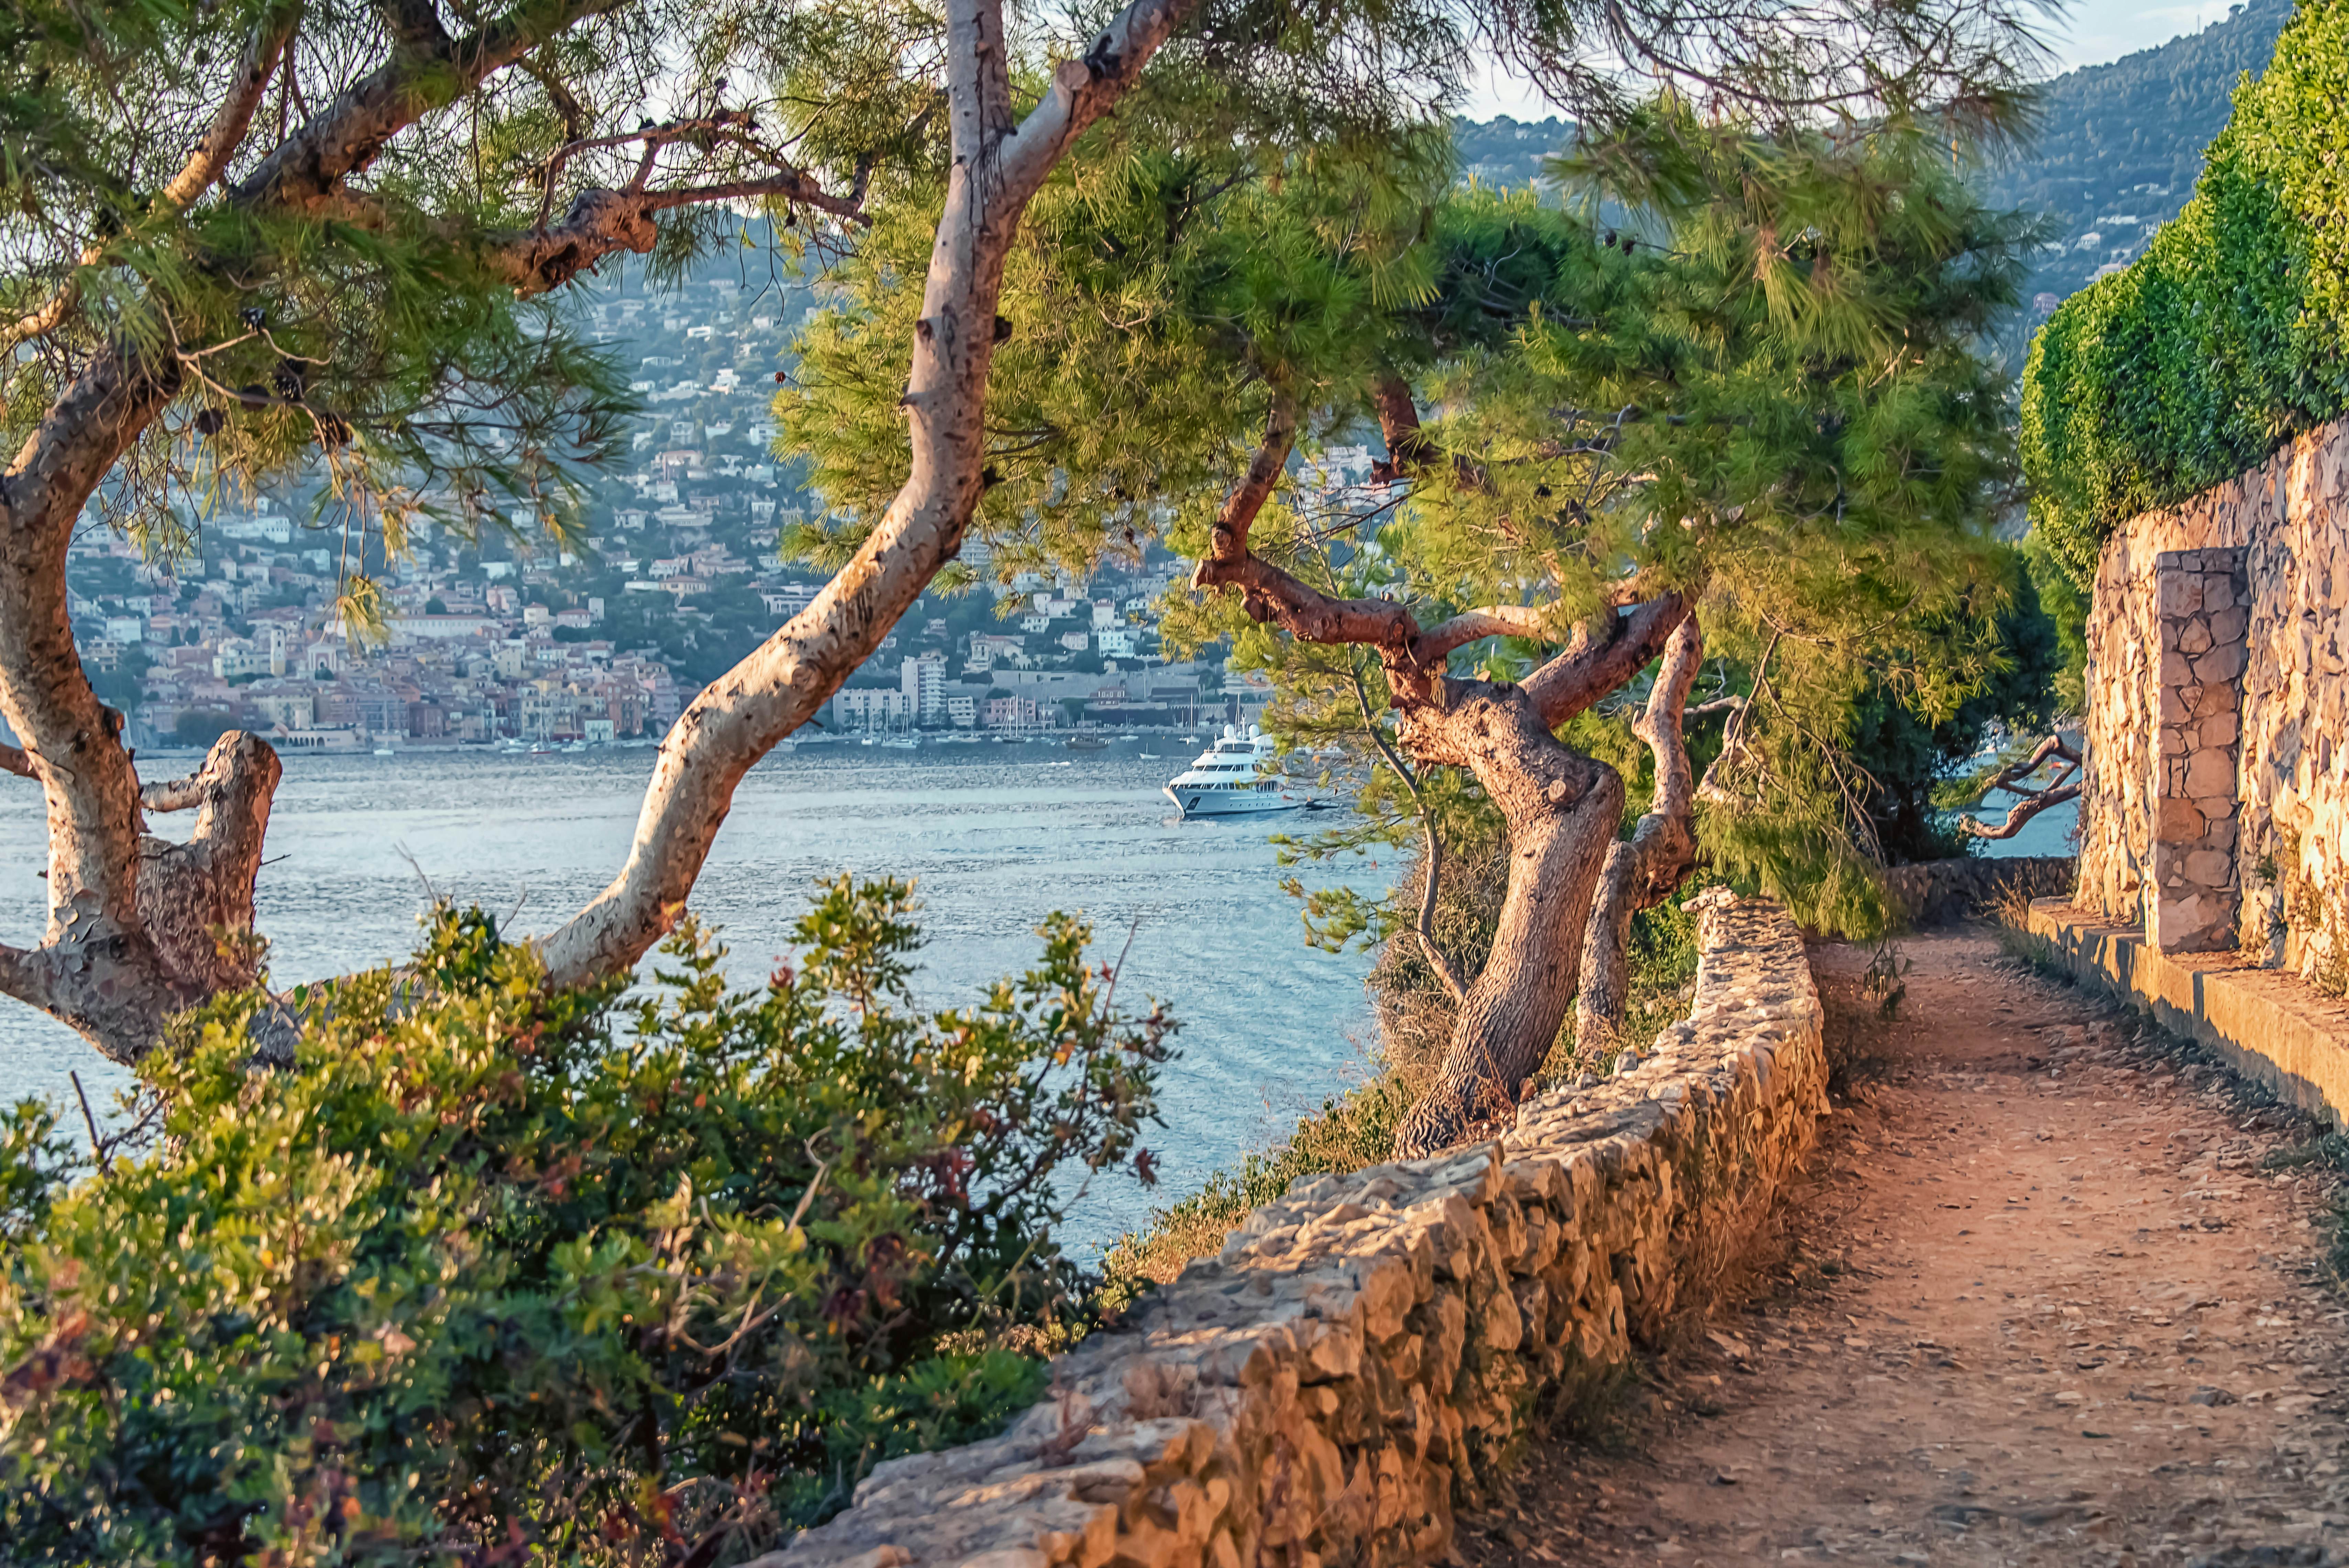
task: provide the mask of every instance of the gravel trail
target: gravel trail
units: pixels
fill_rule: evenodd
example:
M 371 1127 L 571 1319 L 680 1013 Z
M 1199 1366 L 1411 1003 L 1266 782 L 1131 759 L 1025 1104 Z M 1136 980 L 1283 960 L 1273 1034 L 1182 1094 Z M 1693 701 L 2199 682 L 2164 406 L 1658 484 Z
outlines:
M 1538 1446 L 1516 1479 L 1517 1497 L 1466 1522 L 1459 1554 L 1475 1568 L 1530 1563 L 1710 1565 L 1838 1562 L 1891 1565 L 2135 1564 L 2204 1568 L 2349 1563 L 2349 1301 L 2331 1281 L 2334 1177 L 2313 1155 L 2314 1127 L 2106 1007 L 2005 957 L 1989 934 L 1973 929 L 1912 938 L 1899 1017 L 1882 1022 L 1860 990 L 1868 952 L 1829 948 L 1818 953 L 1840 1072 L 1834 1116 L 1764 1259 L 1594 1432 Z

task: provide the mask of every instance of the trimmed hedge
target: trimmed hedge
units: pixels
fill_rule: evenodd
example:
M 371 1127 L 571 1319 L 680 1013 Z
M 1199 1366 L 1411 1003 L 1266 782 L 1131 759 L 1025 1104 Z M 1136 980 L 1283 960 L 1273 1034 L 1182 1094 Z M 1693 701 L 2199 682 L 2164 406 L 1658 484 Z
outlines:
M 2211 146 L 2193 199 L 2134 265 L 2084 289 L 2057 309 L 2035 341 L 2023 380 L 2022 445 L 2033 523 L 2052 555 L 2084 589 L 2092 582 L 2098 547 L 2115 524 L 2141 511 L 2176 504 L 2251 469 L 2292 436 L 2349 411 L 2349 0 L 2306 0 L 2281 36 L 2268 71 L 2237 88 L 2232 119 Z

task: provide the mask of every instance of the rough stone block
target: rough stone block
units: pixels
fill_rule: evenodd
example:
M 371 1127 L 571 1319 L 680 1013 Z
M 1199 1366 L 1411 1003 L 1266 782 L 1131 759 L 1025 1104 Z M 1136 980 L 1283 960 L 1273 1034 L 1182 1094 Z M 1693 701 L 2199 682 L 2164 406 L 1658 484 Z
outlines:
M 2183 793 L 2197 799 L 2231 796 L 2235 786 L 2234 757 L 2229 749 L 2219 747 L 2205 747 L 2191 753 L 2187 762 L 2183 781 Z
M 2207 822 L 2213 825 L 2231 818 L 2238 808 L 2235 796 L 2230 793 L 2197 798 L 2193 804 Z
M 2207 829 L 2205 819 L 2190 800 L 2166 795 L 2158 802 L 2156 835 L 2160 841 L 2174 843 L 2199 842 Z
M 2213 649 L 2192 660 L 2190 667 L 2193 679 L 2204 684 L 2231 682 L 2238 679 L 2245 669 L 2246 658 L 2244 648 L 2238 644 Z
M 2215 889 L 2227 888 L 2232 877 L 2233 863 L 2230 856 L 2204 848 L 2185 855 L 2182 872 L 2188 881 L 2204 888 Z

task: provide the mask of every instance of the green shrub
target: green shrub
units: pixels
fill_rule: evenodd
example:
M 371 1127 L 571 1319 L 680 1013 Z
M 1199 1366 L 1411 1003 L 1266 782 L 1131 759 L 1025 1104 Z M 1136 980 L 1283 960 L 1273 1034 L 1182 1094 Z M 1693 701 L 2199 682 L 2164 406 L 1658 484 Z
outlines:
M 2306 0 L 2282 36 L 2268 71 L 2237 88 L 2231 121 L 2211 146 L 2194 198 L 2134 265 L 2067 299 L 2037 336 L 2023 382 L 2022 443 L 2034 524 L 2046 547 L 2082 588 L 2092 583 L 2096 550 L 2113 525 L 2144 509 L 2173 504 L 2249 469 L 2290 437 L 2349 410 L 2349 0 Z
M 835 1509 L 877 1459 L 984 1435 L 1038 1397 L 1044 1376 L 1034 1351 L 1067 1331 L 1086 1283 L 1050 1241 L 1064 1179 L 1132 1156 L 1171 1024 L 1112 1013 L 1108 973 L 1087 969 L 1082 927 L 1054 916 L 1039 966 L 966 1011 L 917 1014 L 905 988 L 917 939 L 908 886 L 839 882 L 798 925 L 799 955 L 760 992 L 730 992 L 714 947 L 690 928 L 667 944 L 658 992 L 549 992 L 529 946 L 503 943 L 482 914 L 441 911 L 413 964 L 296 995 L 306 1018 L 292 1070 L 255 1068 L 247 1034 L 261 996 L 228 998 L 187 1021 L 141 1070 L 163 1134 L 98 1174 L 76 1165 L 45 1107 L 21 1105 L 0 1126 L 0 1555 L 11 1563 L 727 1563 Z

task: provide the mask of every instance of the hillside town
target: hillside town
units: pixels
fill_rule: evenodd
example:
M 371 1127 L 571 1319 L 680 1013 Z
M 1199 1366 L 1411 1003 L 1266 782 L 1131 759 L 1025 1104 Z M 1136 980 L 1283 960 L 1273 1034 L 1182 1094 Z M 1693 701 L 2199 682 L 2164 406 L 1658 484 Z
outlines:
M 595 482 L 576 551 L 537 545 L 526 514 L 507 533 L 471 538 L 425 521 L 388 563 L 377 540 L 351 536 L 299 489 L 183 516 L 184 551 L 160 558 L 108 526 L 85 527 L 67 556 L 71 612 L 82 660 L 137 746 L 202 746 L 233 727 L 264 732 L 282 753 L 469 745 L 577 747 L 657 739 L 698 691 L 813 598 L 821 577 L 778 555 L 785 530 L 823 512 L 773 456 L 769 397 L 797 329 L 827 304 L 821 283 L 755 287 L 730 274 L 654 295 L 632 278 L 585 308 L 644 405 L 626 462 Z M 1016 732 L 1180 725 L 1248 716 L 1269 692 L 1262 676 L 1164 657 L 1156 607 L 1184 567 L 1162 548 L 1082 582 L 1027 572 L 996 582 L 987 545 L 974 538 L 962 552 L 982 591 L 926 597 L 807 733 Z M 378 625 L 348 628 L 336 607 L 353 558 L 364 558 L 382 594 Z M 1367 481 L 1372 455 L 1362 446 L 1322 451 L 1311 478 L 1338 490 Z

